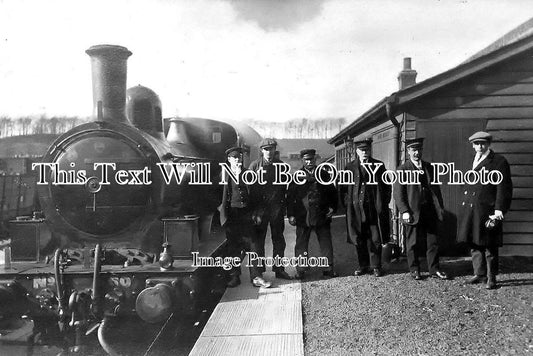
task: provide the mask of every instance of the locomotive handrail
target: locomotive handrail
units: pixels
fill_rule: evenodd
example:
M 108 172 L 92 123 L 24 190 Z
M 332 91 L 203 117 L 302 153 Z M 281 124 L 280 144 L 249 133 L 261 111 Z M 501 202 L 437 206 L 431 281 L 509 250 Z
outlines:
M 83 130 L 71 134 L 56 144 L 55 143 L 50 151 L 50 155 L 52 155 L 62 146 L 67 142 L 72 140 L 78 137 L 95 131 L 109 133 L 114 135 L 118 135 L 125 139 L 129 142 L 134 144 L 136 148 L 141 148 L 135 140 L 128 136 L 122 133 L 115 130 L 99 127 L 101 128 L 95 128 Z M 210 161 L 210 159 L 203 157 L 193 156 L 175 155 L 169 152 L 162 156 L 162 158 L 171 160 L 174 162 L 182 160 L 192 160 L 206 162 Z
M 62 255 L 62 249 L 56 249 L 54 256 L 54 275 L 56 283 L 57 298 L 59 305 L 59 315 L 61 319 L 64 319 L 66 307 L 63 287 L 62 266 L 60 262 Z M 64 320 L 60 321 L 63 322 Z
M 111 129 L 103 128 L 91 128 L 93 129 L 88 129 L 73 133 L 71 133 L 64 139 L 56 144 L 55 143 L 50 151 L 50 155 L 54 154 L 56 150 L 57 149 L 61 146 L 65 144 L 65 142 L 73 140 L 73 139 L 82 135 L 90 133 L 95 131 L 102 132 L 102 131 L 116 135 L 119 135 L 129 141 L 134 143 L 136 147 L 138 147 L 138 143 L 134 140 L 127 136 L 121 133 Z
M 163 158 L 171 160 L 174 162 L 181 160 L 187 160 L 185 159 L 192 160 L 204 161 L 206 162 L 210 161 L 210 159 L 202 157 L 190 156 L 175 155 L 169 152 L 163 156 Z
M 101 271 L 102 259 L 101 260 L 102 250 L 100 244 L 97 244 L 95 248 L 94 262 L 93 285 L 93 293 L 92 297 L 93 303 L 93 312 L 96 317 L 100 318 L 101 314 L 101 310 L 100 306 L 101 302 L 101 298 L 100 283 L 99 283 Z

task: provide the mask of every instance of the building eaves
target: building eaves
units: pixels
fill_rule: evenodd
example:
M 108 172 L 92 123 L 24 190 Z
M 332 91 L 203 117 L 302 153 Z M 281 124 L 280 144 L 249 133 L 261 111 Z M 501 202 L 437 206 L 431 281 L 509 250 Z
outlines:
M 385 97 L 366 112 L 356 119 L 351 123 L 330 139 L 327 141 L 329 144 L 333 144 L 339 141 L 342 137 L 346 136 L 350 132 L 356 129 L 361 129 L 370 124 L 375 120 L 381 116 L 386 115 L 386 111 L 385 106 L 388 101 L 389 97 Z

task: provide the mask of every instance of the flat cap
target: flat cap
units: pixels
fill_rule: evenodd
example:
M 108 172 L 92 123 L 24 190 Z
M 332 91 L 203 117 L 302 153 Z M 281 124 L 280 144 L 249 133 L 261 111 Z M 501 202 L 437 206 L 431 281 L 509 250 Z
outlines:
M 406 148 L 422 148 L 424 139 L 423 137 L 419 137 L 421 138 L 407 139 L 405 140 Z
M 277 142 L 272 138 L 266 138 L 262 140 L 259 145 L 260 148 L 271 147 L 275 147 L 277 146 Z
M 243 152 L 243 148 L 239 147 L 231 147 L 225 151 L 226 155 L 230 157 L 236 157 L 240 156 Z
M 357 148 L 361 149 L 366 148 L 371 148 L 372 139 L 371 138 L 367 138 L 362 140 L 356 141 L 354 142 L 354 146 Z
M 482 131 L 479 131 L 470 136 L 468 140 L 472 143 L 478 141 L 486 141 L 491 142 L 492 140 L 492 135 L 486 132 Z
M 306 158 L 311 158 L 315 156 L 316 154 L 316 150 L 314 149 L 304 149 L 300 151 L 300 157 L 305 159 Z

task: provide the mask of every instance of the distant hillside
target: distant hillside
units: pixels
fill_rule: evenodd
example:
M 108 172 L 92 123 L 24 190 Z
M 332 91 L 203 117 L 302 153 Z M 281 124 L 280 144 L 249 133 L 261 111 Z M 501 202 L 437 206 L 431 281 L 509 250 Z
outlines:
M 263 137 L 274 137 L 278 139 L 328 139 L 336 134 L 347 125 L 347 120 L 344 118 L 304 119 L 295 119 L 284 122 L 275 122 L 256 120 L 242 121 L 253 128 Z M 48 134 L 60 134 L 65 132 L 76 126 L 89 121 L 89 118 L 69 117 L 50 117 L 42 116 L 37 118 L 27 117 L 16 118 L 0 117 L 0 138 L 18 136 Z
M 59 134 L 32 134 L 34 135 L 17 136 L 5 137 L 0 140 L 0 157 L 41 157 L 47 150 L 54 140 L 58 138 Z
M 278 139 L 293 138 L 322 139 L 326 139 L 330 138 L 336 134 L 347 125 L 347 120 L 343 118 L 307 119 L 304 118 L 300 119 L 295 119 L 284 122 L 274 122 L 255 120 L 250 120 L 246 122 L 259 133 L 262 137 L 274 137 Z
M 50 117 L 42 116 L 38 118 L 26 117 L 18 118 L 0 117 L 0 138 L 16 136 L 50 134 L 55 135 L 63 133 L 80 124 L 87 122 L 89 119 L 74 117 Z

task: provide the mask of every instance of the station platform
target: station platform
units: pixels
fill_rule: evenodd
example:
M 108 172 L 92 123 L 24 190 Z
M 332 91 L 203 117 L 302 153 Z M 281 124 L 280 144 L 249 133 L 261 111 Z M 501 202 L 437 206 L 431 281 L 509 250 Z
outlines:
M 250 282 L 249 271 L 244 262 L 242 267 L 241 284 L 235 288 L 228 288 L 220 302 L 216 307 L 193 348 L 188 356 L 225 355 L 249 355 L 260 356 L 289 355 L 300 356 L 304 355 L 301 282 L 294 280 L 290 281 L 275 279 L 274 273 L 269 271 L 264 274 L 264 278 L 274 283 L 271 288 L 256 288 Z M 285 236 L 287 245 L 286 252 L 288 258 L 293 256 L 295 239 L 294 228 L 286 224 Z M 289 267 L 285 269 L 289 274 L 294 275 L 295 270 Z M 266 251 L 272 251 L 272 247 L 267 242 Z M 266 239 L 270 241 L 269 234 Z

